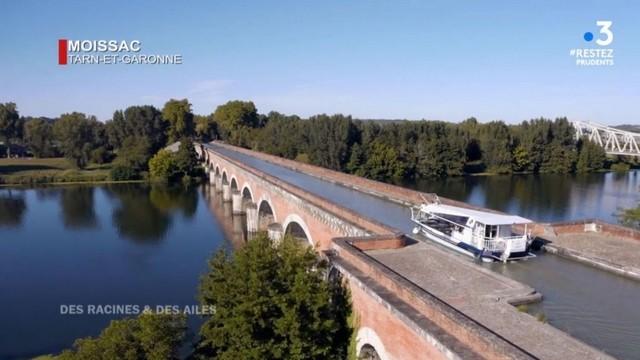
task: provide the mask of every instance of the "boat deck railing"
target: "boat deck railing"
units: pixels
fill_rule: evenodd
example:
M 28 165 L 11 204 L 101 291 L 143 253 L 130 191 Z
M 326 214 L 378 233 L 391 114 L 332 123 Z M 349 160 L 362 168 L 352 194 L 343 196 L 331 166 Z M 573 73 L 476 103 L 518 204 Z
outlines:
M 504 252 L 507 248 L 507 243 L 510 242 L 510 251 L 526 251 L 527 243 L 528 238 L 526 234 L 515 234 L 511 236 L 503 237 L 491 238 L 475 234 L 472 236 L 474 244 L 483 244 L 485 250 L 493 252 Z M 412 216 L 411 214 L 412 220 L 424 224 L 424 221 L 430 219 L 437 219 L 446 222 L 453 228 L 466 228 L 472 230 L 468 226 L 456 222 L 444 217 L 433 214 L 426 215 L 417 208 L 411 208 Z
M 474 235 L 474 239 L 476 240 L 480 238 L 484 245 L 484 249 L 491 251 L 505 251 L 509 241 L 511 251 L 522 251 L 526 250 L 527 240 L 527 235 L 517 235 L 506 237 L 490 238 Z

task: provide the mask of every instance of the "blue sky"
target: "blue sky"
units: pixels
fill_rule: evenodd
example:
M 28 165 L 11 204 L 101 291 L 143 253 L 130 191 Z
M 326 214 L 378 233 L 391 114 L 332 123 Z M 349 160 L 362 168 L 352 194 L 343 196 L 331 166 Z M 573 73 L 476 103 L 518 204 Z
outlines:
M 162 105 L 169 98 L 189 98 L 196 113 L 207 114 L 229 99 L 253 100 L 262 113 L 274 110 L 306 116 L 319 113 L 344 113 L 357 117 L 462 120 L 473 115 L 483 122 L 498 119 L 513 123 L 538 116 L 553 117 L 561 116 L 610 124 L 640 122 L 640 3 L 634 1 L 228 1 L 125 1 L 5 1 L 1 6 L 0 102 L 15 101 L 22 115 L 57 116 L 63 112 L 82 111 L 108 120 L 115 110 L 138 104 Z M 182 53 L 183 65 L 57 65 L 57 38 L 142 40 L 142 54 Z M 610 67 L 578 67 L 569 53 L 569 49 L 596 46 L 581 39 L 586 30 L 597 34 L 596 20 L 613 20 L 615 65 Z

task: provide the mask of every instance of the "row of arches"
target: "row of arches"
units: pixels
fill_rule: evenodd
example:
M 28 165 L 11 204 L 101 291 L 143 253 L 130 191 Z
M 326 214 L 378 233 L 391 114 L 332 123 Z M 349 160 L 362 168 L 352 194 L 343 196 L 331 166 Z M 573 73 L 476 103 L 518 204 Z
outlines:
M 257 209 L 258 225 L 258 231 L 266 231 L 270 225 L 276 224 L 280 224 L 283 234 L 292 236 L 299 241 L 303 243 L 309 243 L 312 247 L 315 243 L 311 236 L 311 232 L 306 223 L 298 214 L 282 214 L 278 213 L 275 204 L 269 196 L 265 194 L 259 195 L 253 187 L 248 183 L 244 183 L 241 188 L 236 177 L 218 164 L 213 164 L 209 155 L 206 159 L 206 165 L 208 170 L 209 176 L 219 177 L 221 181 L 211 183 L 223 186 L 228 185 L 232 192 L 239 192 L 243 210 L 253 206 Z M 372 328 L 366 326 L 358 328 L 356 339 L 356 351 L 359 359 L 374 360 L 386 360 L 390 358 L 381 339 L 378 335 Z
M 219 181 L 211 181 L 212 185 L 229 186 L 231 193 L 239 193 L 240 197 L 242 214 L 254 203 L 257 209 L 258 225 L 257 227 L 258 231 L 267 231 L 270 225 L 277 224 L 281 225 L 283 235 L 289 235 L 302 243 L 314 245 L 310 230 L 304 220 L 298 214 L 289 214 L 283 219 L 277 216 L 274 204 L 268 196 L 263 195 L 260 199 L 256 199 L 256 195 L 249 184 L 247 182 L 240 187 L 236 176 L 232 175 L 224 168 L 217 164 L 214 164 L 210 156 L 206 156 L 205 166 L 210 177 L 219 178 Z

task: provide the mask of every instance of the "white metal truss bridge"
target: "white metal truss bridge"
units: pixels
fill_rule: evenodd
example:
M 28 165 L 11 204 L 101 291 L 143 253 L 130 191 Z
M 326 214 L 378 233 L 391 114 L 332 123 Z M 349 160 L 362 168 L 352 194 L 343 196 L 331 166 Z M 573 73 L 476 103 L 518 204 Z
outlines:
M 607 154 L 613 155 L 640 156 L 640 133 L 625 131 L 611 127 L 590 122 L 576 121 L 571 122 L 576 131 L 576 139 L 586 137 L 593 142 L 604 148 Z

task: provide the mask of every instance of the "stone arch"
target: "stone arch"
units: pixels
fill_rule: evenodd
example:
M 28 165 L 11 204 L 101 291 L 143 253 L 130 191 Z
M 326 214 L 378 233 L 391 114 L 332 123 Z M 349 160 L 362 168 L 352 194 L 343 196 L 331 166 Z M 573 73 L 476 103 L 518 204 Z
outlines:
M 215 169 L 215 175 L 218 176 L 220 175 L 220 169 L 219 165 L 216 164 Z
M 276 222 L 276 215 L 274 209 L 271 202 L 267 199 L 261 199 L 261 200 L 258 206 L 258 230 L 267 230 L 267 227 L 272 223 Z
M 358 355 L 358 359 L 361 360 L 381 360 L 380 355 L 379 355 L 374 347 L 367 343 L 367 344 L 363 345 Z
M 283 230 L 285 235 L 291 235 L 298 240 L 308 242 L 311 246 L 315 245 L 311 237 L 309 229 L 307 225 L 303 219 L 299 215 L 295 214 L 289 214 L 285 219 L 283 223 Z
M 358 357 L 365 356 L 364 359 L 375 360 L 388 360 L 390 359 L 380 338 L 373 329 L 366 327 L 361 327 L 358 331 L 356 339 L 356 350 Z
M 239 190 L 238 183 L 235 177 L 236 176 L 231 176 L 230 185 L 232 191 L 237 190 Z
M 229 181 L 226 169 L 224 169 L 222 173 L 222 183 L 223 185 L 228 184 L 229 184 Z
M 253 191 L 251 189 L 250 185 L 247 183 L 245 183 L 243 187 L 241 192 L 243 200 L 243 203 L 251 202 L 255 202 L 254 201 Z

